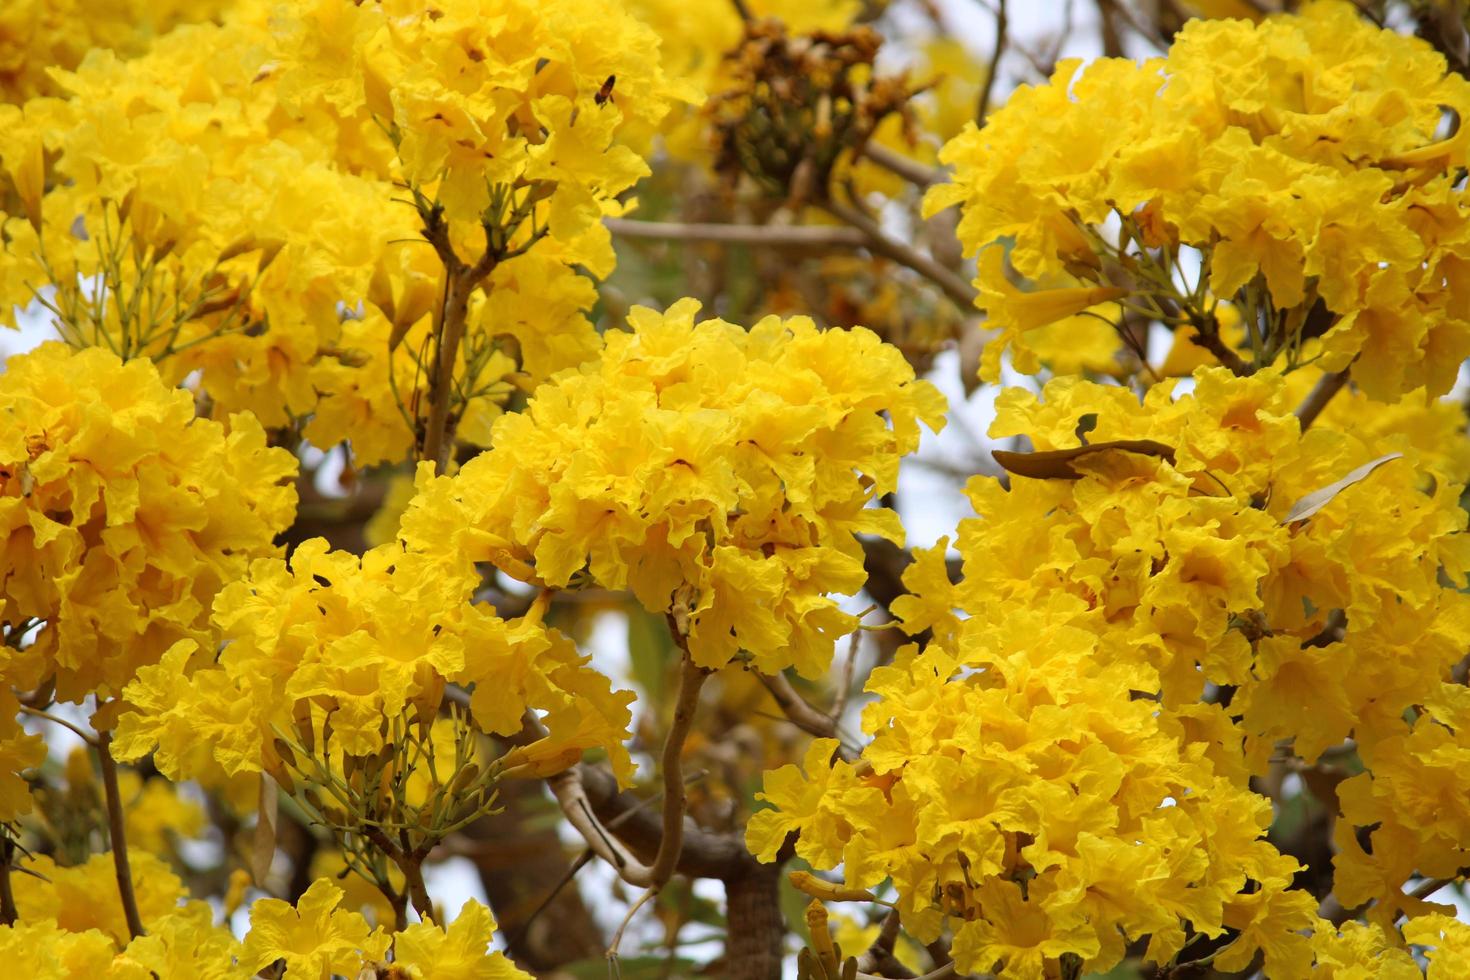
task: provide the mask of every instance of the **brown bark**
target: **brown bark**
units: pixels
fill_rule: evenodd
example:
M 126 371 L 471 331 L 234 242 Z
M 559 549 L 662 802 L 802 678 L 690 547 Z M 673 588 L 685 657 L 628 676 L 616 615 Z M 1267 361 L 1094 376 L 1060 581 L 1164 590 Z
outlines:
M 767 865 L 752 865 L 743 873 L 725 880 L 728 934 L 723 975 L 731 980 L 777 980 L 781 977 L 782 945 L 785 929 L 779 905 L 779 883 L 781 864 L 775 863 Z

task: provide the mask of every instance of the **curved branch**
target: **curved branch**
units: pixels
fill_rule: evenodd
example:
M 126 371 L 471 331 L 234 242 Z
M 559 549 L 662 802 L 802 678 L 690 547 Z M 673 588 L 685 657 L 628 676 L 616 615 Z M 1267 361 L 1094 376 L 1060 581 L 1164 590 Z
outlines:
M 676 869 L 683 843 L 684 821 L 687 804 L 687 793 L 682 770 L 682 753 L 693 722 L 700 692 L 704 682 L 711 672 L 695 664 L 688 651 L 687 641 L 675 630 L 675 637 L 684 651 L 681 674 L 681 682 L 673 720 L 665 741 L 662 756 L 664 803 L 662 810 L 663 833 L 651 872 L 651 888 L 659 888 L 668 881 Z
M 699 870 L 687 869 L 681 862 L 685 839 L 694 823 L 686 818 L 687 794 L 682 769 L 682 751 L 691 728 L 700 690 L 710 672 L 694 664 L 686 653 L 674 718 L 664 744 L 662 763 L 664 804 L 655 829 L 647 836 L 654 854 L 651 864 L 645 864 L 610 833 L 589 801 L 582 773 L 600 774 L 600 770 L 577 766 L 549 778 L 548 783 L 564 815 L 596 855 L 609 863 L 624 881 L 636 887 L 659 889 L 678 871 L 704 877 Z M 627 820 L 628 828 L 619 831 L 625 835 L 629 828 L 638 833 L 641 813 L 624 817 L 620 808 L 618 823 Z M 606 774 L 609 786 L 599 788 L 606 794 L 616 793 L 614 780 Z M 640 805 L 635 802 L 625 809 L 632 811 Z M 655 818 L 648 813 L 645 821 L 652 822 Z

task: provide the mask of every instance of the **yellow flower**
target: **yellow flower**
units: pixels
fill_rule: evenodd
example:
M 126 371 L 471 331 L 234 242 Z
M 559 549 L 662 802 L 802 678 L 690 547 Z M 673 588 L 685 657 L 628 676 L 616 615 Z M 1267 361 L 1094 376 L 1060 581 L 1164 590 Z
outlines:
M 872 739 L 856 764 L 830 762 L 831 742 L 816 747 L 803 766 L 767 773 L 765 796 L 776 808 L 755 814 L 747 843 L 766 860 L 796 831 L 798 853 L 820 868 L 842 865 L 849 885 L 893 882 L 906 927 L 923 940 L 950 924 L 960 970 L 1027 976 L 1062 968 L 1063 957 L 1078 957 L 1084 971 L 1105 972 L 1122 959 L 1131 940 L 1147 939 L 1146 959 L 1163 964 L 1179 953 L 1190 933 L 1229 937 L 1216 962 L 1241 970 L 1260 953 L 1270 975 L 1309 975 L 1318 900 L 1290 886 L 1299 866 L 1264 840 L 1273 808 L 1248 782 L 1283 750 L 1308 762 L 1351 737 L 1367 771 L 1342 782 L 1334 894 L 1351 906 L 1375 899 L 1375 921 L 1431 910 L 1403 892 L 1412 874 L 1452 876 L 1469 860 L 1470 810 L 1457 800 L 1453 773 L 1469 763 L 1470 697 L 1459 684 L 1425 685 L 1425 678 L 1448 678 L 1470 640 L 1461 485 L 1445 473 L 1446 449 L 1419 450 L 1399 427 L 1423 424 L 1407 410 L 1380 426 L 1355 424 L 1362 411 L 1346 396 L 1339 427 L 1324 414 L 1304 436 L 1292 408 L 1315 379 L 1289 380 L 1270 370 L 1242 379 L 1221 368 L 1199 368 L 1188 394 L 1165 382 L 1139 398 L 1131 389 L 1068 378 L 1000 394 L 991 436 L 1025 435 L 1039 453 L 1069 451 L 1066 473 L 973 480 L 969 492 L 977 517 L 961 523 L 957 539 L 964 577 L 952 584 L 942 543 L 906 570 L 911 595 L 893 606 L 909 631 L 934 631 L 925 649 L 906 648 L 870 676 L 862 724 Z M 1405 453 L 1349 485 L 1304 519 L 1293 505 L 1390 450 Z M 1201 703 L 1206 683 L 1234 688 L 1229 705 Z M 1464 414 L 1452 406 L 1435 423 L 1452 431 Z
M 0 11 L 0 91 L 0 103 L 17 102 L 40 95 L 54 95 L 60 90 L 55 79 L 47 74 L 50 68 L 72 69 L 93 48 L 110 48 L 125 56 L 140 53 L 155 35 L 168 31 L 174 24 L 208 18 L 227 5 L 223 0 L 94 0 L 83 6 L 69 0 L 15 0 Z
M 866 503 L 895 485 L 899 457 L 917 447 L 919 422 L 940 426 L 944 400 L 891 348 L 865 329 L 820 331 L 806 318 L 766 318 L 749 331 L 717 319 L 696 323 L 698 303 L 684 299 L 662 315 L 639 307 L 629 315 L 635 333 L 609 332 L 601 356 L 539 388 L 527 410 L 495 422 L 492 450 L 468 462 L 456 477 L 426 480 L 401 521 L 406 544 L 454 563 L 490 561 L 512 576 L 556 589 L 589 580 L 611 589 L 629 588 L 655 614 L 687 615 L 690 649 L 701 666 L 721 667 L 743 650 L 768 673 L 792 665 L 813 677 L 830 662 L 832 641 L 854 625 L 828 594 L 856 592 L 865 578 L 856 532 L 896 538 L 902 531 Z
M 36 641 L 6 667 L 6 681 L 28 687 L 54 675 L 59 698 L 116 695 L 140 667 L 155 663 L 173 643 L 186 639 L 208 642 L 207 609 L 219 588 L 243 572 L 250 558 L 274 552 L 273 539 L 294 517 L 296 461 L 284 449 L 268 448 L 259 423 L 249 416 L 233 417 L 230 427 L 195 417 L 189 392 L 165 387 L 148 362 L 124 363 L 97 348 L 76 353 L 52 342 L 9 362 L 0 384 L 0 523 L 7 528 L 9 545 L 0 559 L 4 621 L 9 624 L 44 623 Z
M 1282 354 L 1295 365 L 1308 342 L 1329 372 L 1349 367 L 1369 396 L 1388 401 L 1421 386 L 1434 396 L 1447 392 L 1470 349 L 1470 319 L 1465 316 L 1465 215 L 1455 207 L 1458 173 L 1470 151 L 1470 130 L 1441 137 L 1442 112 L 1470 113 L 1470 83 L 1448 69 L 1442 56 L 1414 40 L 1371 24 L 1348 4 L 1319 1 L 1288 17 L 1188 21 L 1164 57 L 1140 63 L 1119 59 L 1061 62 L 1048 84 L 1020 89 L 980 130 L 970 126 L 947 144 L 940 158 L 955 167 L 955 182 L 928 191 L 926 212 L 962 205 L 958 235 L 969 253 L 997 252 L 1006 239 L 1017 271 L 1036 282 L 1073 274 L 1138 296 L 1141 307 L 1158 299 L 1160 317 L 1169 317 L 1171 304 L 1190 306 L 1190 320 L 1209 315 L 1203 293 L 1260 309 L 1273 334 L 1270 346 L 1252 352 L 1262 362 Z M 1009 290 L 997 262 L 982 255 L 980 286 L 1003 328 L 1019 330 L 1088 295 Z M 1187 251 L 1199 254 L 1201 267 L 1195 282 L 1173 258 Z M 1020 370 L 1035 371 L 1036 359 L 1017 357 Z
M 95 929 L 79 932 L 66 931 L 49 918 L 35 921 L 22 921 L 10 926 L 0 926 L 0 954 L 17 975 L 38 980 L 73 980 L 82 976 L 105 977 L 113 964 L 116 949 L 108 936 Z
M 1110 286 L 1069 286 L 1023 291 L 1012 285 L 1006 274 L 1004 250 L 995 245 L 982 252 L 976 285 L 980 292 L 976 304 L 987 313 L 987 322 L 1002 331 L 1001 337 L 988 342 L 982 357 L 981 378 L 993 382 L 1000 380 L 1000 357 L 1007 348 L 1013 349 L 1018 369 L 1033 374 L 1038 368 L 1037 352 L 1030 334 L 1067 320 L 1066 331 L 1053 331 L 1046 339 L 1052 341 L 1058 351 L 1075 350 L 1079 334 L 1102 333 L 1113 341 L 1102 340 L 1102 346 L 1108 356 L 1117 351 L 1118 343 L 1116 333 L 1108 323 L 1092 318 L 1093 327 L 1080 314 L 1090 311 L 1105 319 L 1115 319 L 1118 314 L 1112 301 L 1127 295 L 1128 289 Z M 1065 360 L 1055 366 L 1059 373 L 1064 373 L 1069 363 Z
M 430 923 L 416 923 L 394 937 L 395 963 L 423 977 L 435 980 L 517 980 L 531 976 L 517 968 L 501 952 L 486 952 L 495 928 L 495 922 L 489 910 L 478 902 L 472 900 L 465 902 L 453 922 L 442 928 Z
M 110 938 L 120 948 L 128 943 L 130 935 L 123 913 L 112 855 L 108 852 L 91 855 L 85 863 L 71 867 L 58 866 L 50 857 L 39 855 L 26 861 L 24 866 L 40 875 L 14 874 L 12 878 L 16 904 L 22 921 L 53 920 L 63 929 L 73 933 L 96 931 Z M 130 855 L 133 884 L 140 917 L 146 929 L 151 927 L 173 913 L 186 895 L 183 884 L 164 861 L 148 852 L 134 851 Z
M 149 934 L 133 939 L 113 962 L 109 980 L 147 980 L 151 977 L 188 977 L 197 980 L 236 980 L 244 971 L 238 963 L 242 946 L 226 926 L 214 925 L 214 911 L 205 902 L 191 902 L 149 926 Z
M 379 929 L 370 929 L 361 915 L 337 907 L 344 893 L 328 879 L 317 879 L 295 904 L 272 898 L 259 899 L 251 905 L 251 927 L 245 938 L 240 960 L 242 966 L 253 973 L 282 958 L 286 964 L 286 976 L 303 980 L 326 980 L 333 973 L 355 976 L 365 963 L 382 959 L 393 938 Z

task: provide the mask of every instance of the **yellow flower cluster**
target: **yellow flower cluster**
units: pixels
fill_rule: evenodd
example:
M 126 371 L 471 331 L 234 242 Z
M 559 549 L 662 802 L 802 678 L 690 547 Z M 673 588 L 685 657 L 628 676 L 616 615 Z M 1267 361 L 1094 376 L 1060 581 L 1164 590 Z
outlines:
M 21 107 L 0 105 L 0 218 L 0 319 L 33 298 L 32 288 L 53 283 L 52 312 L 69 341 L 160 360 L 170 381 L 200 371 L 201 385 L 222 411 L 250 410 L 269 428 L 310 416 L 306 434 L 321 446 L 349 439 L 360 464 L 400 459 L 412 448 L 430 338 L 444 287 L 442 257 L 423 243 L 424 217 L 402 201 L 404 183 L 445 216 L 451 246 L 470 259 L 488 250 L 501 257 L 470 300 L 470 331 L 456 358 L 462 435 L 478 442 L 509 395 L 596 351 L 596 335 L 585 315 L 596 295 L 579 269 L 606 276 L 615 261 L 601 218 L 626 207 L 618 198 L 648 169 L 622 138 L 624 128 L 650 129 L 686 90 L 663 76 L 655 34 L 614 5 L 583 1 L 422 4 L 336 0 L 284 6 L 264 0 L 240 0 L 220 23 L 171 30 L 135 60 L 100 50 L 57 79 L 68 98 L 35 98 Z M 108 287 L 98 297 L 79 284 L 95 281 Z
M 278 733 L 306 726 L 326 750 L 364 758 L 389 746 L 391 719 L 433 719 L 448 683 L 475 685 L 470 706 L 482 731 L 519 733 L 526 709 L 541 709 L 550 736 L 537 744 L 531 759 L 579 758 L 583 749 L 604 748 L 622 780 L 631 777 L 631 762 L 620 741 L 626 736 L 631 692 L 613 693 L 606 678 L 589 668 L 568 638 L 540 624 L 541 607 L 510 623 L 470 600 L 477 581 L 471 569 L 447 569 L 439 562 L 390 543 L 361 555 L 330 551 L 322 539 L 300 544 L 289 562 L 262 558 L 215 600 L 213 621 L 227 645 L 212 663 L 190 670 L 197 657 L 190 643 L 176 644 L 155 667 L 145 668 L 124 693 L 131 710 L 121 716 L 114 747 L 119 758 L 136 759 L 151 751 L 161 772 L 174 779 L 198 777 L 221 769 L 228 774 L 279 767 Z
M 762 672 L 792 667 L 816 677 L 830 662 L 833 641 L 856 624 L 829 596 L 855 593 L 866 581 L 858 532 L 899 540 L 903 532 L 892 512 L 866 506 L 895 485 L 900 457 L 917 448 L 920 420 L 936 429 L 943 424 L 944 402 L 938 391 L 915 375 L 900 353 L 864 329 L 819 331 L 807 318 L 766 318 L 749 330 L 718 319 L 695 323 L 700 304 L 686 298 L 663 314 L 636 307 L 628 317 L 634 332 L 609 332 L 601 358 L 559 375 L 537 391 L 526 411 L 496 421 L 493 446 L 452 477 L 425 480 L 402 522 L 408 545 L 429 553 L 447 552 L 460 562 L 491 561 L 512 577 L 554 589 L 591 581 L 610 589 L 630 588 L 650 612 L 673 615 L 698 665 L 718 669 L 744 651 Z
M 1346 2 L 1317 2 L 1297 16 L 1189 22 L 1166 56 L 1143 63 L 1105 58 L 1080 71 L 1080 61 L 1064 61 L 1047 85 L 1021 89 L 980 131 L 972 127 L 948 145 L 942 158 L 956 168 L 955 183 L 934 188 L 925 204 L 931 212 L 955 203 L 964 205 L 958 234 L 970 252 L 983 252 L 978 285 L 1005 344 L 1025 352 L 1027 328 L 1124 294 L 1140 297 L 1184 291 L 1197 316 L 1209 317 L 1209 294 L 1227 301 L 1248 292 L 1264 339 L 1257 361 L 1318 355 L 1327 371 L 1354 365 L 1354 377 L 1373 397 L 1389 400 L 1420 386 L 1436 396 L 1448 390 L 1470 348 L 1470 318 L 1466 318 L 1466 225 L 1456 190 L 1470 145 L 1470 85 L 1424 42 L 1370 25 Z M 1180 255 L 1190 249 L 1200 257 L 1199 281 L 1187 285 Z M 1021 291 L 1009 282 L 1002 255 L 1007 249 L 1011 265 L 1037 289 Z M 1141 299 L 1137 311 L 1168 319 L 1180 311 Z
M 27 690 L 53 679 L 58 698 L 115 697 L 140 668 L 157 662 L 174 642 L 186 639 L 212 648 L 208 608 L 221 588 L 244 573 L 251 558 L 274 553 L 273 539 L 294 517 L 296 461 L 287 450 L 267 447 L 261 427 L 251 415 L 235 415 L 228 426 L 195 417 L 193 400 L 186 391 L 166 387 L 148 361 L 124 363 L 104 350 L 73 351 L 57 342 L 10 360 L 0 378 L 0 523 L 6 545 L 0 556 L 0 618 L 9 632 L 41 627 L 33 642 L 12 653 L 2 669 L 4 682 Z
M 339 907 L 345 892 L 329 879 L 317 879 L 294 905 L 277 899 L 260 899 L 251 908 L 251 928 L 240 951 L 239 968 L 246 977 L 280 959 L 286 962 L 286 977 L 355 976 L 387 967 L 384 956 L 392 944 L 394 974 L 427 978 L 475 978 L 479 980 L 519 980 L 530 977 L 498 952 L 487 952 L 496 923 L 488 909 L 474 900 L 467 901 L 451 924 L 444 928 L 428 922 L 417 923 L 394 935 L 370 926 L 360 914 Z
M 959 527 L 964 580 L 950 584 L 941 541 L 904 576 L 914 594 L 894 604 L 910 633 L 932 628 L 936 641 L 873 673 L 863 727 L 873 738 L 856 764 L 831 761 L 832 743 L 816 746 L 804 765 L 768 775 L 765 798 L 776 805 L 751 821 L 751 848 L 768 860 L 791 830 L 801 834 L 798 852 L 820 868 L 843 862 L 849 883 L 868 886 L 892 875 L 907 925 L 931 936 L 950 915 L 961 969 L 1038 976 L 1041 963 L 1074 955 L 1091 971 L 1107 971 L 1123 954 L 1123 938 L 1151 937 L 1148 958 L 1164 963 L 1178 953 L 1186 932 L 1236 937 L 1214 962 L 1217 970 L 1243 969 L 1260 948 L 1268 975 L 1308 975 L 1316 900 L 1289 887 L 1297 865 L 1262 841 L 1271 809 L 1247 784 L 1282 749 L 1310 764 L 1351 736 L 1367 771 L 1342 784 L 1336 893 L 1349 905 L 1376 898 L 1385 930 L 1399 910 L 1425 911 L 1402 891 L 1414 873 L 1451 875 L 1469 862 L 1470 810 L 1454 797 L 1457 770 L 1470 760 L 1463 688 L 1447 683 L 1470 640 L 1470 598 L 1456 589 L 1470 564 L 1460 499 L 1465 471 L 1461 452 L 1418 448 L 1415 436 L 1437 431 L 1441 409 L 1407 409 L 1380 427 L 1358 425 L 1364 398 L 1353 396 L 1302 435 L 1286 380 L 1272 371 L 1241 379 L 1222 368 L 1199 369 L 1187 394 L 1172 382 L 1153 387 L 1141 402 L 1130 390 L 1067 378 L 1048 382 L 1040 398 L 1017 388 L 1001 393 L 991 436 L 1028 435 L 1038 452 L 1012 460 L 1011 484 L 977 477 L 968 490 L 978 516 Z M 1354 829 L 1371 837 L 1371 856 L 1355 844 Z
M 370 926 L 361 915 L 340 906 L 345 892 L 329 879 L 317 879 L 295 904 L 271 898 L 258 899 L 250 908 L 250 929 L 241 943 L 225 925 L 214 925 L 212 909 L 204 902 L 188 901 L 180 880 L 152 855 L 134 855 L 133 870 L 140 912 L 148 934 L 131 939 L 123 921 L 110 855 L 99 854 L 77 868 L 60 867 L 42 856 L 25 864 L 33 874 L 13 878 L 19 919 L 14 926 L 0 926 L 0 954 L 17 974 L 35 980 L 72 980 L 82 976 L 116 980 L 148 980 L 152 978 L 208 977 L 214 980 L 246 980 L 277 961 L 285 960 L 287 978 L 324 979 L 332 975 L 358 976 L 382 966 L 391 943 L 400 975 L 427 978 L 475 977 L 479 980 L 518 980 L 529 977 L 498 952 L 487 952 L 496 925 L 488 909 L 472 899 L 446 928 L 423 921 L 395 934 Z
M 55 82 L 48 74 L 48 68 L 73 69 L 91 48 L 106 48 L 127 55 L 139 53 L 155 34 L 164 32 L 177 23 L 202 20 L 214 16 L 225 6 L 228 0 L 9 0 L 0 11 L 0 103 L 18 103 L 35 96 L 56 94 Z

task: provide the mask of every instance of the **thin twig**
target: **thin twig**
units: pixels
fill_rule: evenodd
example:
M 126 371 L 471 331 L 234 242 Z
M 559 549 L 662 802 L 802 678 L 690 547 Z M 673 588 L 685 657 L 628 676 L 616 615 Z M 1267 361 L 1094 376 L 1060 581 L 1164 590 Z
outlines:
M 652 898 L 657 894 L 657 888 L 648 888 L 630 908 L 613 936 L 605 956 L 611 961 L 615 961 L 619 954 L 619 949 L 624 933 L 636 913 Z
M 69 730 L 80 738 L 89 746 L 94 748 L 98 747 L 98 739 L 70 721 L 37 708 L 21 703 L 20 708 L 21 712 L 50 722 L 61 726 Z
M 983 128 L 987 120 L 990 100 L 995 82 L 1007 44 L 1008 21 L 1006 0 L 997 0 L 995 11 L 996 35 L 995 45 L 987 69 L 987 74 L 981 89 L 976 110 L 976 128 Z
M 1301 431 L 1306 432 L 1337 393 L 1346 385 L 1349 377 L 1349 370 L 1344 370 L 1325 375 L 1320 379 L 1295 413 L 1300 422 Z
M 862 232 L 865 237 L 864 244 L 870 251 L 899 263 L 933 282 L 957 305 L 966 310 L 972 309 L 978 296 L 978 291 L 961 277 L 932 258 L 903 243 L 889 238 L 873 219 L 851 205 L 836 201 L 827 201 L 821 205 L 829 213 Z
M 1420 900 L 1426 900 L 1435 893 L 1458 880 L 1457 878 L 1432 878 L 1422 881 L 1408 892 L 1409 897 Z
M 863 146 L 862 154 L 872 162 L 922 188 L 947 182 L 949 178 L 948 173 L 942 169 L 932 168 L 902 155 L 879 143 L 870 140 Z
M 773 675 L 757 674 L 760 680 L 770 693 L 788 720 L 801 730 L 818 738 L 837 738 L 837 726 L 834 718 L 816 709 L 799 694 L 784 674 L 778 673 Z
M 134 891 L 125 835 L 123 808 L 118 784 L 116 763 L 110 751 L 111 733 L 105 730 L 97 734 L 96 741 L 105 795 L 109 828 L 109 841 L 114 860 L 115 872 L 125 919 L 132 937 L 136 938 L 145 934 Z
M 843 667 L 841 684 L 838 691 L 831 714 L 834 722 L 842 717 L 851 693 L 855 664 L 863 629 L 854 629 L 849 642 L 849 647 Z
M 838 226 L 798 225 L 769 225 L 722 223 L 680 223 L 609 218 L 603 222 L 611 233 L 620 237 L 656 239 L 674 241 L 750 245 L 766 247 L 856 248 L 867 244 L 866 236 L 854 228 Z

